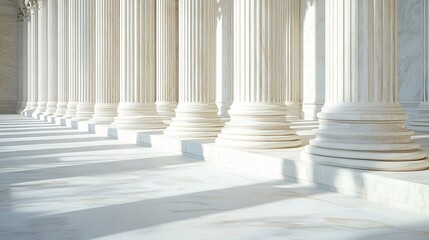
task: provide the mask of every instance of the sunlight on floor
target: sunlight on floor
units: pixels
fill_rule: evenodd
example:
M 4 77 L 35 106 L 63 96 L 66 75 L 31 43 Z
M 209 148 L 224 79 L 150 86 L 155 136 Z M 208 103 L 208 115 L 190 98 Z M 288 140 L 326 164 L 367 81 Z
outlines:
M 381 205 L 277 179 L 246 174 L 235 174 L 230 170 L 220 166 L 176 154 L 104 138 L 22 117 L 0 115 L 0 239 L 203 239 L 386 239 L 429 239 L 429 217 L 385 207 Z

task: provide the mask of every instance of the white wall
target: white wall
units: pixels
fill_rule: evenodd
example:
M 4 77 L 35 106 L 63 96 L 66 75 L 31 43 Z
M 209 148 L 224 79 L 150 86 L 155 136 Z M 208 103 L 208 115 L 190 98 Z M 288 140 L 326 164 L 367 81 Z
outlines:
M 398 11 L 398 88 L 399 100 L 409 115 L 409 121 L 415 114 L 419 103 L 422 99 L 423 73 L 423 0 L 399 0 Z
M 17 1 L 13 0 L 0 0 L 0 113 L 14 113 L 18 98 L 18 58 L 19 52 L 18 48 L 19 44 L 17 10 Z

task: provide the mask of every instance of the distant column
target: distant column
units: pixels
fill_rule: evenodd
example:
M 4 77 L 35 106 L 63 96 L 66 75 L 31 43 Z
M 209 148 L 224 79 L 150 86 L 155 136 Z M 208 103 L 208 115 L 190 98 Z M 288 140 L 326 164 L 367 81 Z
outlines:
M 29 0 L 30 17 L 29 36 L 29 67 L 28 98 L 28 102 L 29 100 L 27 115 L 31 116 L 31 114 L 37 109 L 38 92 L 37 87 L 38 89 L 38 4 L 37 0 Z
M 47 76 L 48 78 L 48 99 L 46 111 L 45 110 L 44 115 L 49 116 L 53 115 L 56 111 L 58 98 L 58 19 L 58 1 L 62 0 L 49 0 L 48 3 L 48 58 Z
M 78 6 L 80 0 L 67 0 L 68 12 L 68 69 L 68 100 L 66 113 L 65 118 L 72 118 L 76 116 L 76 107 L 78 99 L 78 87 L 77 83 L 79 75 L 79 66 L 80 62 L 78 53 L 79 49 L 78 45 L 80 32 L 78 23 Z
M 118 116 L 115 120 L 113 126 L 122 129 L 134 129 L 143 130 L 147 129 L 151 130 L 164 128 L 165 126 L 161 118 L 156 111 L 155 98 L 156 69 L 155 65 L 156 59 L 155 52 L 156 54 L 156 0 L 120 0 L 120 22 L 121 26 L 120 31 L 120 103 L 118 107 Z
M 171 118 L 175 116 L 175 108 L 177 107 L 178 89 L 178 0 L 157 0 L 156 13 L 157 22 L 156 33 L 156 50 L 156 56 L 157 60 L 156 69 L 156 104 L 158 113 L 163 119 L 165 123 L 170 123 Z
M 286 20 L 285 28 L 285 39 L 286 43 L 285 52 L 285 68 L 286 88 L 285 95 L 286 99 L 285 103 L 287 107 L 287 117 L 289 120 L 300 119 L 302 118 L 301 109 L 301 92 L 300 69 L 300 4 L 300 0 L 289 0 L 285 2 L 288 14 L 285 16 Z
M 33 117 L 37 117 L 38 115 L 43 113 L 46 109 L 48 94 L 48 77 L 47 73 L 48 69 L 48 34 L 47 30 L 48 24 L 48 19 L 47 0 L 39 0 L 38 3 L 39 10 L 38 19 L 38 81 L 38 98 L 36 111 L 33 113 Z
M 175 116 L 169 126 L 164 133 L 168 135 L 186 138 L 216 137 L 222 126 L 220 119 L 217 115 L 218 110 L 215 101 L 215 93 L 216 81 L 215 77 L 216 49 L 216 0 L 179 0 L 179 101 Z
M 58 0 L 58 100 L 55 115 L 59 117 L 65 116 L 67 108 L 68 98 L 68 86 L 69 72 L 68 74 L 69 66 L 69 57 L 68 52 L 69 48 L 68 29 L 69 29 L 68 22 L 69 21 L 68 16 L 69 0 Z
M 290 127 L 290 123 L 286 121 L 285 92 L 288 86 L 286 85 L 287 73 L 286 69 L 290 69 L 292 63 L 287 61 L 287 54 L 295 54 L 287 43 L 289 43 L 292 27 L 288 24 L 298 24 L 298 22 L 286 21 L 286 17 L 292 14 L 297 10 L 290 6 L 290 1 L 278 0 L 234 0 L 234 100 L 229 112 L 231 121 L 227 122 L 216 140 L 217 144 L 228 147 L 254 150 L 263 149 L 276 149 L 296 147 L 302 145 L 299 137 Z
M 119 101 L 120 86 L 119 82 L 120 78 L 120 54 L 119 50 L 120 46 L 120 0 L 96 0 L 96 61 L 95 65 L 96 91 L 96 100 L 93 119 L 92 117 L 91 122 L 98 124 L 108 124 L 112 123 L 117 115 L 117 109 Z
M 419 106 L 417 116 L 413 120 L 410 127 L 414 130 L 426 132 L 429 132 L 429 2 L 426 0 L 422 1 L 423 7 L 423 16 L 424 20 L 423 25 L 424 25 L 423 30 L 424 37 L 423 40 L 423 71 L 424 69 L 423 76 L 422 86 L 423 92 L 423 98 Z
M 78 102 L 76 108 L 76 117 L 72 119 L 79 121 L 82 121 L 91 119 L 94 113 L 95 95 L 95 87 L 96 81 L 95 76 L 96 66 L 95 62 L 96 56 L 96 51 L 95 39 L 96 35 L 95 22 L 96 15 L 95 0 L 79 0 L 78 17 L 78 28 L 79 32 L 78 47 L 78 61 L 79 66 L 77 86 L 78 92 Z

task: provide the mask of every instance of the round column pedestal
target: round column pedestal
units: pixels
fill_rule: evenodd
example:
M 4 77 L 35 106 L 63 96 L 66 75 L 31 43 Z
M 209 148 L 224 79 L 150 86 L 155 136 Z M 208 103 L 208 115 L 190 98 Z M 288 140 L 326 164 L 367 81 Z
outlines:
M 116 117 L 114 122 L 112 126 L 119 129 L 136 130 L 158 130 L 163 129 L 167 126 L 162 122 L 162 118 L 157 114 L 156 107 L 154 103 L 120 103 L 117 110 L 118 112 L 118 117 Z
M 69 102 L 67 105 L 66 115 L 63 117 L 67 119 L 74 118 L 76 116 L 76 112 L 77 102 Z
M 115 118 L 118 114 L 117 112 L 118 104 L 108 103 L 96 103 L 94 107 L 94 114 L 92 118 L 90 120 L 91 123 L 98 124 L 109 124 L 113 122 Z
M 277 149 L 297 147 L 301 145 L 302 143 L 294 130 L 290 129 L 290 123 L 286 121 L 286 115 L 285 108 L 276 103 L 260 103 L 254 104 L 238 103 L 234 103 L 229 111 L 231 117 L 231 121 L 227 122 L 216 140 L 217 144 L 228 147 L 252 150 Z
M 223 125 L 220 119 L 217 115 L 218 109 L 215 103 L 179 103 L 176 109 L 176 116 L 172 120 L 168 128 L 164 132 L 165 135 L 173 136 L 183 138 L 212 138 L 217 136 L 223 126 Z
M 414 133 L 405 127 L 405 121 L 407 116 L 401 107 L 397 104 L 334 104 L 324 106 L 321 113 L 318 114 L 320 124 L 319 129 L 315 130 L 316 138 L 310 141 L 310 145 L 308 145 L 302 155 L 302 159 L 317 163 L 327 165 L 368 170 L 401 171 L 408 171 L 425 169 L 429 167 L 429 161 L 426 159 L 427 153 L 419 149 L 420 145 L 411 141 L 410 138 Z
M 76 121 L 85 121 L 91 119 L 94 113 L 94 103 L 81 103 L 79 102 L 76 107 L 76 117 L 72 119 Z
M 302 113 L 301 106 L 299 103 L 295 102 L 286 102 L 287 112 L 287 120 L 298 120 L 302 119 Z
M 29 106 L 30 111 L 33 111 L 34 112 L 37 108 L 38 105 L 37 102 L 30 102 L 30 108 Z
M 37 106 L 35 111 L 34 114 L 43 114 L 46 110 L 47 106 L 47 102 L 42 101 L 38 101 L 40 102 L 37 102 Z
M 418 112 L 416 116 L 410 125 L 410 129 L 417 131 L 429 132 L 429 102 L 421 102 L 418 108 Z
M 42 114 L 45 116 L 49 116 L 53 115 L 56 111 L 57 103 L 55 102 L 48 102 L 47 105 L 47 107 L 44 113 Z
M 67 102 L 58 102 L 57 105 L 56 110 L 54 114 L 55 117 L 61 117 L 66 115 L 67 107 Z
M 163 121 L 165 124 L 169 124 L 170 123 L 172 118 L 175 117 L 175 110 L 177 106 L 177 103 L 175 102 L 159 102 L 159 100 L 156 104 L 157 111 L 159 115 L 163 120 Z

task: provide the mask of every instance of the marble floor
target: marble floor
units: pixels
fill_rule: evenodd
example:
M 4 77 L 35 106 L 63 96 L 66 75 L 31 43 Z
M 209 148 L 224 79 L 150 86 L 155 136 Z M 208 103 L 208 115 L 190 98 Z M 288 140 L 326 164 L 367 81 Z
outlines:
M 382 205 L 317 189 L 313 187 L 268 177 L 257 176 L 247 173 L 237 174 L 226 168 L 171 152 L 162 151 L 93 135 L 80 131 L 16 115 L 0 115 L 0 239 L 128 239 L 265 239 L 366 239 L 429 239 L 429 216 L 386 207 Z

